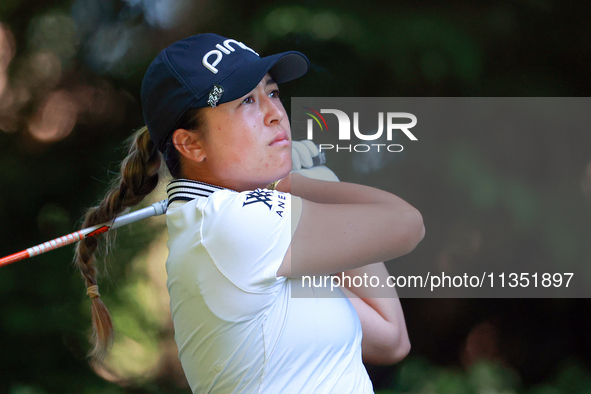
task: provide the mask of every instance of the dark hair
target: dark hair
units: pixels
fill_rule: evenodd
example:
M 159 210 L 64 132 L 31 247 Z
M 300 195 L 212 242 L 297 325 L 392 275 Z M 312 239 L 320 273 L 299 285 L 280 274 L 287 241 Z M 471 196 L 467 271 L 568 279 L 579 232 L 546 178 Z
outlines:
M 128 148 L 128 155 L 121 163 L 120 173 L 114 181 L 111 188 L 106 194 L 99 205 L 88 209 L 84 217 L 82 229 L 113 220 L 125 209 L 139 204 L 145 197 L 155 189 L 159 181 L 159 172 L 162 161 L 162 156 L 151 139 L 148 130 L 145 126 L 135 132 L 127 142 Z M 95 361 L 101 361 L 112 344 L 114 336 L 114 331 L 110 314 L 99 295 L 96 278 L 95 253 L 102 239 L 101 235 L 87 238 L 79 242 L 76 248 L 74 261 L 81 273 L 87 288 L 87 293 L 92 299 L 93 348 L 89 354 Z M 173 143 L 171 134 L 166 145 L 164 155 L 169 171 L 173 177 L 179 178 L 182 172 L 179 153 Z M 179 123 L 178 127 L 197 132 L 204 132 L 199 109 L 189 109 Z

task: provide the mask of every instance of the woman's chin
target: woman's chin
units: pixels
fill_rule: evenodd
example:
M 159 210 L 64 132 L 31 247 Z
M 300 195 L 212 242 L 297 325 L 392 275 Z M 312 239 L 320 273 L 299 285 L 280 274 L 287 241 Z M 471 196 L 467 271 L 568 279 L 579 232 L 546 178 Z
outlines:
M 282 172 L 279 173 L 278 179 L 274 180 L 274 181 L 283 179 L 284 178 L 289 175 L 292 169 L 291 157 L 288 165 L 285 165 Z

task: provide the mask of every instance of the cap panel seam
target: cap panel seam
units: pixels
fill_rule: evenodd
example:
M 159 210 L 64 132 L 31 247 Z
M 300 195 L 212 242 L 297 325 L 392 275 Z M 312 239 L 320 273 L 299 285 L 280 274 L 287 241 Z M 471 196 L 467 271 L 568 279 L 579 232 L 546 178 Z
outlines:
M 165 50 L 162 57 L 175 77 L 180 83 L 192 93 L 194 99 L 185 109 L 185 111 L 190 108 L 208 94 L 207 90 L 203 94 L 199 95 L 198 94 L 178 71 L 171 61 L 166 51 Z M 267 56 L 263 57 L 257 56 L 250 60 L 249 60 L 233 70 L 222 78 L 216 79 L 212 86 L 219 84 L 223 86 L 223 82 L 232 75 L 243 66 L 258 60 L 263 60 L 269 57 Z M 300 54 L 294 51 L 288 51 L 275 55 L 283 55 L 279 59 L 275 59 L 273 63 L 269 68 L 271 68 L 284 57 L 289 54 Z M 178 122 L 178 120 L 174 123 Z
M 180 74 L 170 60 L 166 51 L 164 51 L 163 58 L 164 56 L 164 60 L 169 67 L 172 72 L 179 82 L 188 89 L 192 92 L 194 97 L 198 97 L 197 93 L 195 91 L 186 81 Z
M 170 60 L 166 51 L 163 51 L 163 59 L 177 80 L 178 81 L 193 94 L 194 99 L 186 106 L 183 109 L 173 122 L 169 124 L 158 145 L 163 148 L 167 138 L 181 119 L 188 109 L 190 109 L 200 99 L 195 92 L 178 72 Z
M 209 91 L 205 91 L 204 93 L 200 95 L 192 88 L 190 84 L 187 83 L 184 77 L 180 74 L 176 68 L 169 59 L 168 55 L 165 50 L 164 55 L 163 53 L 164 60 L 178 81 L 184 86 L 191 91 L 195 99 L 187 108 L 188 109 L 197 102 L 199 101 L 209 93 Z M 212 86 L 220 83 L 228 78 L 231 74 L 239 68 L 237 68 L 222 78 L 218 79 Z M 257 60 L 253 59 L 243 64 L 246 64 L 255 60 Z M 259 56 L 258 59 L 262 59 Z

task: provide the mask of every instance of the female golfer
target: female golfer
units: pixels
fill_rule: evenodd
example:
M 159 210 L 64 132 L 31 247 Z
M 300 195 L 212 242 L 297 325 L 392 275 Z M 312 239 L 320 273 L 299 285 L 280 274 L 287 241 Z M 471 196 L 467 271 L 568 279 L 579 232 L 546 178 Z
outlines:
M 202 34 L 179 41 L 162 51 L 149 67 L 142 84 L 142 105 L 147 126 L 134 135 L 127 158 L 122 163 L 120 180 L 99 205 L 88 211 L 83 227 L 110 220 L 127 207 L 137 204 L 156 187 L 162 156 L 174 180 L 167 187 L 169 202 L 167 216 L 169 257 L 166 263 L 172 316 L 181 363 L 193 393 L 373 393 L 372 385 L 362 361 L 385 364 L 396 362 L 407 354 L 410 347 L 400 304 L 396 298 L 322 298 L 331 288 L 306 287 L 302 275 L 377 275 L 386 284 L 387 271 L 381 262 L 410 252 L 424 236 L 423 219 L 416 209 L 392 194 L 362 185 L 314 180 L 290 172 L 292 166 L 290 124 L 279 96 L 278 85 L 306 74 L 310 63 L 304 55 L 291 51 L 263 58 L 241 42 L 211 34 Z M 79 244 L 76 257 L 92 300 L 95 347 L 91 355 L 100 358 L 110 345 L 113 333 L 110 317 L 98 293 L 93 255 L 98 241 L 90 237 Z M 294 286 L 304 287 L 305 298 L 290 297 Z M 337 290 L 340 294 L 360 291 L 352 287 Z M 270 185 L 280 179 L 274 191 Z

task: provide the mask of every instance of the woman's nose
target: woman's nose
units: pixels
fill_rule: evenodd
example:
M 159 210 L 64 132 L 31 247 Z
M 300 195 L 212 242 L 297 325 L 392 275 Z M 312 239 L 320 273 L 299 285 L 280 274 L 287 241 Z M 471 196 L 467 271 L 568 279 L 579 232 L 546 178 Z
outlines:
M 265 114 L 265 124 L 270 125 L 276 123 L 280 123 L 285 115 L 284 109 L 282 104 L 280 100 L 275 98 L 271 98 L 266 95 L 264 100 Z

